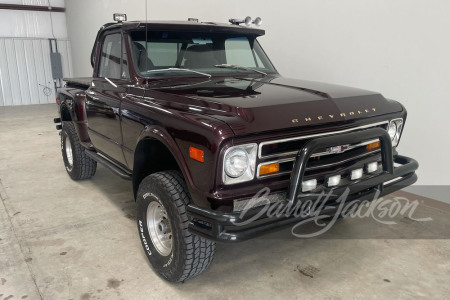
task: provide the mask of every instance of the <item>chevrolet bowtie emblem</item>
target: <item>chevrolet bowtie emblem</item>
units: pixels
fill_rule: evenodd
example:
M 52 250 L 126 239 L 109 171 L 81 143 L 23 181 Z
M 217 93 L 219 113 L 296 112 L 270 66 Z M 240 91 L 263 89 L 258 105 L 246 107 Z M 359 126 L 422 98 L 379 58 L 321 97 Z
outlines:
M 341 146 L 336 146 L 327 148 L 326 151 L 327 153 L 334 154 L 341 153 L 345 151 L 349 148 L 349 145 L 339 145 Z

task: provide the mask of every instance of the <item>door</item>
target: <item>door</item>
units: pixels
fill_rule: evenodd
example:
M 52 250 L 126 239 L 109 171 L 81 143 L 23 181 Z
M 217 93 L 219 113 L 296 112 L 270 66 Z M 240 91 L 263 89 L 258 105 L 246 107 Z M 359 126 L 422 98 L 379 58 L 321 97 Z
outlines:
M 97 72 L 94 72 L 94 76 L 91 86 L 86 92 L 86 108 L 88 123 L 89 135 L 94 146 L 98 151 L 124 166 L 126 165 L 122 149 L 123 143 L 121 129 L 121 106 L 122 98 L 126 97 L 128 80 L 129 75 L 127 66 L 123 59 L 124 48 L 122 34 L 119 32 L 104 36 L 99 59 Z

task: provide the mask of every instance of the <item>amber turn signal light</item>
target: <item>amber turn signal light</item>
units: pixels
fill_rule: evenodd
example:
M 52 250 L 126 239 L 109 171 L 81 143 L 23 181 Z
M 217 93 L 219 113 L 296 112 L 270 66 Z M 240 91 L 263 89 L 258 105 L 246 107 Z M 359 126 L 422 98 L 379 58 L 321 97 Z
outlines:
M 272 163 L 274 164 L 265 165 L 261 166 L 259 171 L 259 175 L 266 175 L 279 172 L 279 163 Z
M 190 148 L 189 146 L 189 150 L 190 158 L 191 158 L 195 160 L 200 162 L 204 162 L 204 151 L 197 148 L 191 146 Z
M 371 143 L 366 146 L 367 151 L 370 151 L 376 149 L 380 147 L 380 141 L 375 142 Z

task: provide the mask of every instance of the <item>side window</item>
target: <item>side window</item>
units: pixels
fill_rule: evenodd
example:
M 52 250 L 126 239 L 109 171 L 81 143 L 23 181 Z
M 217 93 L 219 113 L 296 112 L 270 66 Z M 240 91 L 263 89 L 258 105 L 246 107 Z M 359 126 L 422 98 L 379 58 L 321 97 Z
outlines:
M 128 64 L 126 58 L 126 51 L 122 41 L 122 37 L 120 33 L 113 34 L 107 35 L 104 39 L 100 55 L 100 58 L 98 74 L 99 77 L 106 77 L 112 79 L 120 79 L 129 78 Z
M 245 37 L 239 37 L 237 38 L 232 38 L 226 39 L 225 44 L 225 49 L 227 64 L 238 65 L 249 67 L 258 67 L 262 66 L 262 65 L 257 54 L 252 51 L 249 40 Z

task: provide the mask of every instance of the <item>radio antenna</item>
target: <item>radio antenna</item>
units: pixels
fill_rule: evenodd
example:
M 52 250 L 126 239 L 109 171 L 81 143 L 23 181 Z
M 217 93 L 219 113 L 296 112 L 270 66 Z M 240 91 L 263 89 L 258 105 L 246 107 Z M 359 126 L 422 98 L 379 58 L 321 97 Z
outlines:
M 148 0 L 145 0 L 145 38 L 145 52 L 146 50 L 145 57 L 145 69 L 147 73 L 148 71 L 148 58 L 147 60 L 148 54 Z M 146 82 L 146 87 L 148 87 L 148 79 Z

